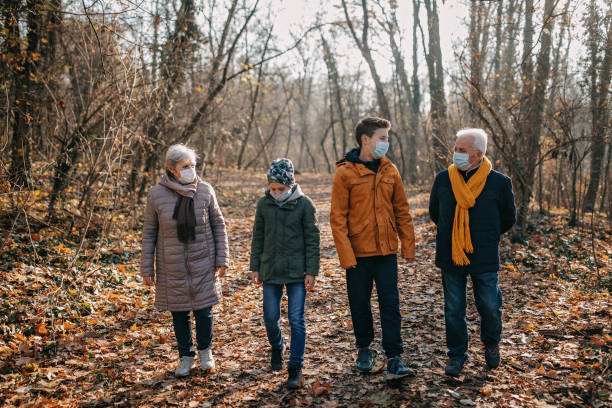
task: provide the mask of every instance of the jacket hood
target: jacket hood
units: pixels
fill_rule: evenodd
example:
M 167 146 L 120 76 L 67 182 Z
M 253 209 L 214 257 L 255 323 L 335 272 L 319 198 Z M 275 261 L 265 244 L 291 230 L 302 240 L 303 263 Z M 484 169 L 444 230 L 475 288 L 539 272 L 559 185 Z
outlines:
M 355 163 L 363 163 L 363 162 L 359 157 L 361 149 L 360 147 L 355 147 L 346 153 L 344 157 L 346 160 Z

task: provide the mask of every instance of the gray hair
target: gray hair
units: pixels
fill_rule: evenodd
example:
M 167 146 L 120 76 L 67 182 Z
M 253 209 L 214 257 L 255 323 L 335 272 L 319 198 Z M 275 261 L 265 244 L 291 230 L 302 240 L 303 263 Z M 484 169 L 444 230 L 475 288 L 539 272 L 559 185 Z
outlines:
M 195 163 L 197 160 L 197 155 L 194 150 L 182 144 L 174 144 L 168 149 L 165 157 L 166 165 L 171 167 L 176 168 L 177 163 L 183 160 L 192 159 Z
M 473 136 L 473 147 L 478 150 L 485 154 L 487 149 L 487 142 L 488 138 L 487 134 L 483 129 L 477 128 L 467 128 L 458 131 L 456 135 L 457 139 L 464 136 Z

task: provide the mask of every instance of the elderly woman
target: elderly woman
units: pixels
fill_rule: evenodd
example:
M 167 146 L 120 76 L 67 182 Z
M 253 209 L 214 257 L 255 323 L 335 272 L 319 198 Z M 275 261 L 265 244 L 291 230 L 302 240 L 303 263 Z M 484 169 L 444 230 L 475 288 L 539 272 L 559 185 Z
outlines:
M 213 327 L 212 307 L 221 300 L 221 290 L 218 278 L 225 275 L 228 264 L 228 244 L 225 223 L 212 186 L 199 178 L 195 173 L 196 155 L 193 150 L 183 145 L 178 144 L 170 147 L 166 155 L 167 174 L 149 191 L 145 213 L 142 240 L 141 274 L 146 285 L 155 285 L 155 305 L 158 309 L 171 311 L 175 335 L 177 340 L 180 362 L 175 372 L 177 376 L 189 376 L 195 355 L 193 347 L 191 323 L 191 311 L 195 316 L 197 347 L 200 363 L 203 370 L 211 370 L 216 366 L 211 351 Z

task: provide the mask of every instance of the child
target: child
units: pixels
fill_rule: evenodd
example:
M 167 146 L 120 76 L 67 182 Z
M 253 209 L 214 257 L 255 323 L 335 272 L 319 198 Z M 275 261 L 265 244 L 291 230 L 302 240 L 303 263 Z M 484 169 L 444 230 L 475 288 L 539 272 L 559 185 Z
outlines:
M 397 255 L 399 251 L 398 236 L 402 246 L 401 254 L 404 259 L 414 259 L 415 249 L 415 239 L 412 220 L 401 176 L 393 163 L 385 157 L 389 144 L 390 121 L 380 118 L 368 117 L 361 120 L 356 126 L 355 135 L 358 146 L 347 153 L 344 159 L 338 162 L 332 188 L 330 223 L 341 266 L 346 269 L 346 275 L 349 303 L 358 353 L 356 367 L 360 372 L 371 372 L 373 364 L 373 354 L 369 347 L 374 337 L 373 323 L 370 300 L 374 282 L 377 289 L 382 330 L 382 345 L 387 357 L 387 373 L 391 376 L 415 375 L 402 361 L 403 345 L 401 335 L 401 318 L 399 304 Z
M 293 164 L 288 158 L 273 160 L 267 173 L 269 188 L 257 204 L 251 249 L 250 266 L 250 278 L 256 284 L 263 283 L 263 303 L 264 321 L 269 342 L 271 346 L 271 366 L 274 371 L 282 369 L 284 344 L 280 326 L 280 304 L 284 286 L 286 287 L 288 302 L 288 315 L 291 328 L 291 340 L 287 387 L 292 390 L 303 386 L 301 371 L 305 346 L 305 301 L 306 291 L 313 288 L 319 268 L 320 234 L 316 221 L 315 208 L 310 198 L 303 194 L 299 185 L 295 183 Z

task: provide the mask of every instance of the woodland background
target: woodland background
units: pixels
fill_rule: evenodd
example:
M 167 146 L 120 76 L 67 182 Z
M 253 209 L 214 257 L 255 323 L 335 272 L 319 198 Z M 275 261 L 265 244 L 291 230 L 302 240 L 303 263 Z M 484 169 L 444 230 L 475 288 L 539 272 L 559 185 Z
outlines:
M 2 0 L 0 22 L 0 274 L 0 403 L 74 404 L 85 399 L 92 405 L 160 403 L 169 394 L 177 405 L 298 403 L 354 404 L 452 404 L 461 399 L 446 391 L 460 389 L 472 402 L 529 406 L 533 401 L 568 406 L 596 406 L 608 403 L 610 388 L 610 267 L 612 224 L 610 78 L 612 55 L 612 7 L 597 0 L 410 0 L 340 0 L 307 3 L 312 11 L 286 33 L 275 30 L 279 8 L 297 7 L 298 2 L 274 0 Z M 230 379 L 248 395 L 247 401 L 212 386 L 193 400 L 170 391 L 186 386 L 170 379 L 171 365 L 159 354 L 153 371 L 137 374 L 124 367 L 120 358 L 148 359 L 134 351 L 152 341 L 172 356 L 167 317 L 152 311 L 148 292 L 138 284 L 139 236 L 144 198 L 163 170 L 163 156 L 169 144 L 188 143 L 200 154 L 198 172 L 216 187 L 230 230 L 234 259 L 225 290 L 244 313 L 252 313 L 254 331 L 261 335 L 257 294 L 244 279 L 254 204 L 266 184 L 261 174 L 272 158 L 291 157 L 320 209 L 324 243 L 323 278 L 313 301 L 336 306 L 343 331 L 338 334 L 329 320 L 312 318 L 317 332 L 330 332 L 336 348 L 344 340 L 347 350 L 335 350 L 351 364 L 350 322 L 326 216 L 333 163 L 355 144 L 352 129 L 360 117 L 372 114 L 392 119 L 390 158 L 396 163 L 404 179 L 420 235 L 417 266 L 401 265 L 423 287 L 422 300 L 440 315 L 439 281 L 432 263 L 433 230 L 426 213 L 426 197 L 435 173 L 448 165 L 455 132 L 462 127 L 484 127 L 490 135 L 488 155 L 496 168 L 512 177 L 520 221 L 501 246 L 511 294 L 506 303 L 519 302 L 521 313 L 509 313 L 511 334 L 522 347 L 542 346 L 541 355 L 525 350 L 505 362 L 515 370 L 540 379 L 502 374 L 488 389 L 477 375 L 455 384 L 439 380 L 431 352 L 443 361 L 443 325 L 431 328 L 430 350 L 420 350 L 413 361 L 423 374 L 422 383 L 394 393 L 375 381 L 372 390 L 350 375 L 310 373 L 308 390 L 294 397 L 279 390 L 247 393 L 259 374 L 240 368 Z M 440 10 L 460 3 L 465 37 L 454 38 L 452 49 L 441 45 L 440 34 L 458 29 L 440 25 Z M 541 392 L 520 390 L 516 378 L 541 388 Z M 221 319 L 221 333 L 239 322 Z M 415 330 L 423 324 L 406 309 Z M 411 323 L 405 328 L 407 337 L 417 337 Z M 522 306 L 537 312 L 533 322 Z M 358 390 L 372 391 L 376 398 L 360 395 Z M 415 283 L 401 283 L 412 294 Z M 153 329 L 155 340 L 144 340 Z M 552 363 L 544 356 L 557 353 Z M 530 307 L 524 294 L 534 297 Z

